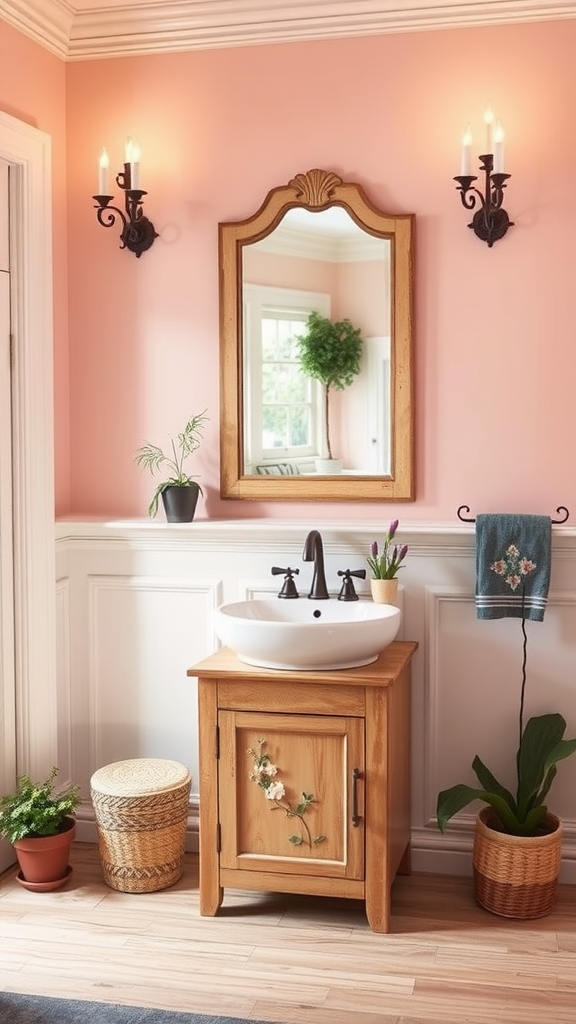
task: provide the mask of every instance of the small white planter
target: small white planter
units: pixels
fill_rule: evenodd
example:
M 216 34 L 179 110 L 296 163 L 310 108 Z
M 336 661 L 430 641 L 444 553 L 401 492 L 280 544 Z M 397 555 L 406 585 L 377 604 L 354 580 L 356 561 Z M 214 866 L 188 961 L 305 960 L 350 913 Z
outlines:
M 316 472 L 320 475 L 326 475 L 330 476 L 337 475 L 342 473 L 342 463 L 340 459 L 317 458 L 315 461 Z

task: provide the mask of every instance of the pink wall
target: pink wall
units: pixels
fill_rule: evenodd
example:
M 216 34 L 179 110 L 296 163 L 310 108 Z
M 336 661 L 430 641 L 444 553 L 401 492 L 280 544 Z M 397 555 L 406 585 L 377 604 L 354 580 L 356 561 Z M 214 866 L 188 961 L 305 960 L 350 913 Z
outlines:
M 0 110 L 52 136 L 52 147 L 54 323 L 55 452 L 57 471 L 57 511 L 64 513 L 70 507 L 69 398 L 68 320 L 66 207 L 67 191 L 66 173 L 65 68 L 63 62 L 16 31 L 0 20 Z
M 340 300 L 333 308 L 333 319 L 348 318 L 356 326 L 360 328 L 364 337 L 387 336 L 390 332 L 390 310 L 389 277 L 382 260 L 373 260 L 368 262 L 354 262 L 338 264 L 338 277 L 337 294 Z
M 244 282 L 266 286 L 281 286 L 286 288 L 320 292 L 331 295 L 331 309 L 333 301 L 333 292 L 336 288 L 336 265 L 325 260 L 307 259 L 256 251 L 250 252 L 250 247 L 245 247 L 242 257 Z
M 57 488 L 60 513 L 144 516 L 153 482 L 133 465 L 133 453 L 144 437 L 160 443 L 181 427 L 188 414 L 207 408 L 211 422 L 196 467 L 208 496 L 199 513 L 213 517 L 264 516 L 310 518 L 310 506 L 220 501 L 218 458 L 218 310 L 217 223 L 252 215 L 270 188 L 311 167 L 323 167 L 362 184 L 369 197 L 385 211 L 416 213 L 415 308 L 417 385 L 417 501 L 413 504 L 383 510 L 381 505 L 336 504 L 318 506 L 317 518 L 381 520 L 394 513 L 409 521 L 437 519 L 453 521 L 460 502 L 479 510 L 551 512 L 562 502 L 576 512 L 576 475 L 573 471 L 576 430 L 574 312 L 576 134 L 570 130 L 576 105 L 576 21 L 545 23 L 71 63 L 66 65 L 70 364 L 70 497 L 68 501 L 67 431 L 65 414 L 57 417 Z M 512 175 L 505 204 L 516 226 L 490 250 L 472 235 L 451 177 L 458 172 L 460 139 L 468 120 L 474 132 L 473 163 L 477 165 L 484 107 L 489 99 L 506 129 L 506 164 Z M 120 169 L 126 135 L 137 137 L 142 149 L 142 186 L 150 191 L 146 207 L 161 236 L 140 260 L 118 249 L 118 233 L 98 226 L 90 197 L 97 187 L 97 153 L 106 143 L 114 170 Z M 20 41 L 21 53 L 34 55 L 36 76 L 46 64 L 47 97 L 13 69 L 13 105 L 43 116 L 40 127 L 56 132 L 56 153 L 61 151 L 61 120 L 55 60 Z M 5 100 L 3 63 L 0 102 Z

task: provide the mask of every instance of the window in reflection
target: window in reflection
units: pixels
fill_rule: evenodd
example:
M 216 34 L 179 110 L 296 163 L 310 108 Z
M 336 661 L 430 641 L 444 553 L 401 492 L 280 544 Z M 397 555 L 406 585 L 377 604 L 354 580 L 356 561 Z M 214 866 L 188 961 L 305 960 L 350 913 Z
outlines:
M 319 384 L 301 371 L 296 337 L 304 331 L 309 313 L 314 310 L 326 315 L 325 310 L 329 310 L 329 297 L 312 293 L 255 285 L 244 285 L 244 309 L 245 451 L 247 472 L 263 474 L 268 463 L 276 464 L 281 460 L 292 460 L 294 473 L 313 472 L 313 459 L 320 456 L 324 447 L 322 411 L 322 392 Z
M 297 319 L 287 319 L 283 311 L 268 309 L 262 321 L 262 453 L 266 458 L 282 449 L 287 456 L 298 457 L 312 449 L 313 443 L 313 407 L 311 381 L 301 370 L 296 339 L 303 323 Z

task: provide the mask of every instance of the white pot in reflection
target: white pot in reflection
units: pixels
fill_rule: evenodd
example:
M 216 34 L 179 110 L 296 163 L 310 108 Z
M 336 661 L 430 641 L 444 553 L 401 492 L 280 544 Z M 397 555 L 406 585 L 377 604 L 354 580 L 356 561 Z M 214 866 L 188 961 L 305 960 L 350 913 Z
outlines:
M 330 476 L 340 474 L 342 471 L 342 463 L 340 459 L 318 458 L 315 461 L 316 473 L 320 475 L 326 475 Z

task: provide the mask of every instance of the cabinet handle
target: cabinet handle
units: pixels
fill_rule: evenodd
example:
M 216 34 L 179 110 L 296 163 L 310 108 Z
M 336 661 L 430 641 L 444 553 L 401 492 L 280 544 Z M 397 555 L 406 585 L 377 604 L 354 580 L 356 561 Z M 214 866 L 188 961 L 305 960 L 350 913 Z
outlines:
M 358 797 L 357 786 L 358 780 L 363 779 L 363 773 L 357 768 L 352 769 L 352 827 L 358 827 L 361 823 L 361 817 L 358 813 Z

